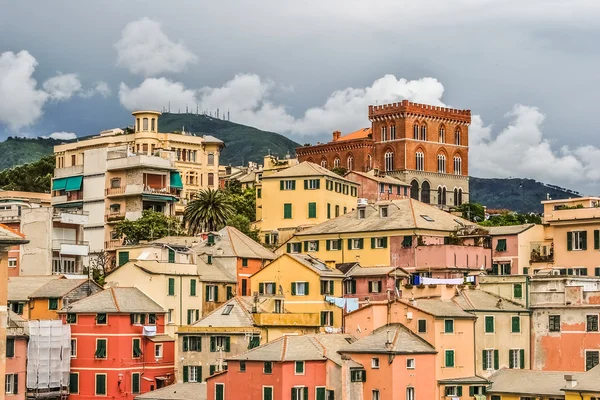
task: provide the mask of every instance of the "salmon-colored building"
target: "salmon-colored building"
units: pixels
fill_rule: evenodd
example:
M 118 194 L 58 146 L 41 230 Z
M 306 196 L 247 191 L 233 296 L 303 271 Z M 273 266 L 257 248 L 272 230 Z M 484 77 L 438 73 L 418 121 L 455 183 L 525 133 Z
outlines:
M 379 171 L 376 176 L 374 169 L 368 172 L 352 171 L 347 172 L 344 176 L 347 179 L 360 184 L 358 191 L 358 197 L 368 199 L 369 201 L 392 200 L 401 199 L 410 197 L 410 185 L 394 177 L 386 175 L 385 172 Z
M 132 399 L 137 395 L 174 383 L 174 339 L 165 334 L 165 310 L 138 289 L 130 287 L 117 287 L 102 291 L 75 303 L 60 312 L 63 323 L 71 325 L 71 354 L 70 399 L 79 400 L 101 397 L 111 398 Z
M 207 378 L 207 398 L 217 400 L 254 400 L 258 399 L 269 400 L 319 400 L 342 399 L 342 358 L 338 352 L 343 347 L 352 343 L 354 339 L 350 335 L 338 334 L 320 334 L 316 335 L 285 336 L 236 356 L 227 359 L 227 370 Z
M 401 324 L 389 324 L 376 329 L 372 334 L 357 341 L 342 349 L 340 353 L 349 355 L 352 360 L 364 366 L 366 375 L 363 385 L 362 399 L 397 400 L 434 399 L 436 390 L 435 369 L 435 355 L 437 351 L 432 345 Z
M 345 298 L 357 298 L 359 303 L 387 301 L 400 296 L 402 285 L 408 281 L 409 275 L 400 268 L 396 267 L 363 267 L 356 263 L 349 263 L 345 264 L 340 264 L 336 266 L 340 271 L 344 272 L 346 277 L 343 284 L 343 293 Z
M 7 385 L 5 389 L 7 399 L 14 400 L 21 400 L 25 399 L 27 360 L 27 346 L 28 340 L 27 321 L 10 310 L 9 315 L 7 329 L 6 354 L 6 369 L 5 384 Z

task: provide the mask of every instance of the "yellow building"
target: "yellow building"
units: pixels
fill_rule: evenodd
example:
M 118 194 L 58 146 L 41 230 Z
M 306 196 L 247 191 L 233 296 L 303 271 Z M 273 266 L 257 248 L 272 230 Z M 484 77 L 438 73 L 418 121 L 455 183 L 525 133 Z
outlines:
M 356 208 L 358 189 L 359 185 L 340 176 L 316 164 L 304 162 L 273 173 L 263 172 L 261 183 L 256 185 L 257 191 L 257 221 L 255 226 L 260 229 L 261 238 L 268 244 L 275 244 L 282 243 L 289 239 L 297 230 L 313 226 L 346 213 Z
M 328 327 L 339 328 L 342 324 L 342 309 L 325 300 L 325 296 L 343 298 L 342 289 L 343 273 L 335 268 L 335 264 L 327 265 L 319 260 L 308 255 L 296 254 L 284 254 L 250 277 L 252 293 L 256 293 L 260 296 L 272 296 L 275 300 L 275 307 L 284 308 L 293 314 L 305 314 L 306 321 L 312 325 L 318 323 L 324 329 Z
M 569 375 L 565 374 L 565 378 L 566 384 L 563 390 L 565 396 L 565 400 L 595 400 L 600 398 L 600 366 L 597 366 L 584 373 L 574 374 Z
M 134 127 L 125 130 L 115 129 L 104 131 L 99 135 L 86 140 L 55 146 L 56 166 L 52 188 L 52 205 L 56 207 L 83 209 L 90 217 L 84 229 L 84 238 L 90 245 L 90 252 L 96 252 L 119 245 L 117 238 L 111 236 L 111 223 L 126 218 L 133 220 L 140 217 L 142 209 L 150 209 L 163 212 L 169 215 L 181 214 L 188 200 L 200 190 L 219 187 L 218 169 L 220 152 L 224 145 L 222 141 L 209 135 L 197 136 L 184 133 L 160 133 L 158 124 L 160 113 L 152 111 L 136 111 L 134 115 Z
M 526 399 L 545 400 L 591 400 L 600 393 L 600 369 L 597 367 L 585 373 L 574 373 L 570 372 L 504 369 L 500 370 L 488 378 L 491 383 L 487 390 L 487 400 L 522 400 Z

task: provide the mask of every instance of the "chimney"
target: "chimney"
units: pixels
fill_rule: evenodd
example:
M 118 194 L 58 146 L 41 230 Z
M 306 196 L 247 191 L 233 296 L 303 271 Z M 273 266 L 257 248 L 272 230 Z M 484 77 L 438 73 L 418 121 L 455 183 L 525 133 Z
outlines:
M 566 382 L 566 387 L 569 388 L 574 388 L 577 384 L 577 380 L 575 376 L 571 375 L 564 375 L 564 378 Z
M 386 333 L 386 342 L 385 344 L 387 348 L 390 348 L 392 344 L 393 336 L 393 335 L 391 330 L 387 330 Z
M 259 296 L 258 292 L 254 292 L 253 295 L 252 314 L 256 314 L 258 312 L 258 308 Z
M 340 137 L 341 136 L 341 132 L 337 130 L 333 132 L 333 141 L 337 141 Z

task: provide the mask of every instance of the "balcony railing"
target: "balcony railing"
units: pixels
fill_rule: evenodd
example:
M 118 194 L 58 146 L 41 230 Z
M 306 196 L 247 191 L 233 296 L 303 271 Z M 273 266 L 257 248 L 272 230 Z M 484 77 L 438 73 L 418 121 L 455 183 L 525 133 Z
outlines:
M 531 245 L 530 262 L 554 262 L 553 246 L 551 242 L 532 242 Z
M 118 222 L 124 220 L 126 216 L 124 212 L 120 212 L 116 213 L 113 213 L 105 214 L 105 222 Z
M 105 241 L 104 245 L 105 249 L 115 249 L 115 248 L 123 246 L 123 240 L 121 239 L 112 239 L 108 241 Z
M 60 178 L 72 176 L 82 174 L 83 172 L 83 165 L 74 165 L 74 166 L 59 168 L 55 168 L 54 171 L 54 178 Z
M 141 184 L 128 184 L 128 185 L 105 189 L 106 196 L 133 195 L 149 194 L 164 195 L 168 195 L 179 196 L 179 191 L 180 190 L 168 187 L 156 188 Z
M 51 199 L 51 205 L 60 204 L 76 201 L 80 201 L 83 200 L 83 191 L 81 190 L 79 191 L 71 191 L 67 192 L 63 195 L 53 196 Z

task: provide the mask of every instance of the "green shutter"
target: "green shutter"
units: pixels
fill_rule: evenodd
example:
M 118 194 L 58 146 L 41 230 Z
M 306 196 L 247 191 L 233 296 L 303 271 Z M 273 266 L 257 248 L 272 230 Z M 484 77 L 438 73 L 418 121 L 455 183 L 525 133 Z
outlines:
M 79 375 L 75 373 L 70 373 L 69 385 L 69 389 L 70 393 L 78 393 L 79 391 Z
M 185 352 L 189 351 L 189 337 L 187 336 L 185 336 L 182 338 L 182 342 L 183 352 Z
M 595 276 L 600 276 L 600 267 L 596 267 L 595 270 Z
M 96 374 L 96 394 L 99 395 L 106 395 L 106 375 L 102 374 L 98 374 L 97 376 Z
M 329 324 L 330 326 L 334 326 L 334 315 L 333 311 L 328 311 L 329 315 Z
M 175 263 L 175 251 L 172 249 L 168 249 L 168 262 L 171 263 Z
M 216 384 L 215 389 L 215 400 L 224 400 L 224 384 Z
M 525 353 L 524 349 L 520 349 L 519 351 L 520 361 L 520 369 L 524 369 L 525 363 Z
M 190 282 L 190 296 L 196 296 L 196 279 L 192 279 Z
M 296 182 L 294 179 L 292 182 L 292 190 L 295 190 L 296 188 Z
M 513 333 L 517 333 L 520 332 L 520 317 L 518 316 L 513 316 L 512 319 L 512 331 Z
M 175 292 L 175 279 L 173 278 L 169 278 L 168 281 L 168 295 L 170 296 L 174 296 Z
M 483 350 L 482 353 L 482 368 L 484 371 L 487 370 L 488 367 L 487 364 L 486 350 Z
M 330 251 L 330 240 L 326 240 L 326 250 L 329 251 Z
M 282 180 L 280 180 L 280 190 L 284 190 L 284 181 Z
M 329 293 L 330 295 L 334 295 L 334 282 L 335 281 L 331 280 L 329 282 Z
M 522 298 L 522 285 L 520 284 L 516 284 L 513 286 L 514 292 L 514 297 L 517 298 Z
M 183 382 L 188 382 L 189 367 L 187 366 L 183 366 Z
M 352 280 L 351 287 L 352 294 L 356 294 L 357 289 L 356 286 L 356 280 Z
M 13 338 L 7 338 L 6 341 L 6 357 L 10 358 L 14 357 L 15 353 L 15 339 Z
M 229 300 L 234 297 L 233 290 L 234 289 L 230 286 L 227 286 L 226 289 L 227 293 L 227 297 L 226 300 Z
M 353 249 L 352 248 L 352 239 L 348 239 L 347 242 L 348 251 L 349 250 Z
M 509 368 L 512 369 L 514 368 L 513 351 L 515 350 L 509 350 Z
M 446 358 L 445 363 L 446 367 L 454 367 L 454 351 L 452 350 L 446 350 L 445 357 Z
M 292 217 L 292 205 L 291 203 L 287 203 L 285 204 L 284 205 L 284 219 L 291 219 Z
M 325 388 L 316 388 L 316 400 L 323 400 L 327 399 L 325 397 L 326 391 L 325 393 Z
M 376 248 L 376 238 L 372 237 L 374 238 L 371 238 L 371 247 L 372 249 Z
M 567 232 L 567 249 L 568 251 L 572 251 L 572 232 Z
M 387 237 L 383 237 L 382 240 L 383 244 L 382 242 L 382 246 L 383 248 L 387 248 L 387 239 L 388 239 Z
M 458 385 L 460 386 L 457 386 L 457 396 L 460 397 L 462 396 L 462 386 Z
M 494 264 L 496 263 L 492 264 L 492 275 L 499 275 L 498 270 L 499 272 L 499 268 L 498 264 Z
M 291 285 L 291 293 L 292 295 L 296 295 L 296 282 L 292 282 Z
M 296 395 L 296 388 L 292 387 L 291 390 L 291 399 L 294 400 L 300 400 L 302 399 L 298 399 Z
M 315 251 L 319 251 L 319 245 L 320 241 L 316 241 Z
M 475 387 L 473 386 L 469 386 L 469 396 L 473 397 L 475 395 L 474 391 L 475 393 Z
M 308 400 L 308 387 L 304 387 L 303 390 L 303 400 Z
M 316 203 L 314 202 L 310 202 L 308 205 L 308 218 L 315 218 L 317 217 L 316 208 Z
M 499 369 L 499 352 L 496 348 L 494 351 L 494 369 L 497 370 Z
M 119 254 L 119 265 L 117 266 L 121 266 L 125 264 L 129 261 L 129 251 L 120 251 Z
M 305 284 L 305 295 L 308 296 L 309 294 L 309 284 L 307 281 Z
M 308 188 L 308 180 L 304 180 L 304 189 L 307 190 Z
M 287 253 L 291 253 L 291 243 L 287 243 L 286 247 L 286 251 Z
M 216 369 L 216 365 L 210 365 L 209 370 L 209 375 L 211 375 L 211 377 L 214 373 Z
M 272 390 L 274 390 L 270 387 L 263 387 L 263 400 L 273 400 L 272 395 Z
M 363 249 L 364 247 L 364 240 L 365 239 L 361 238 L 359 240 L 359 249 Z
M 212 336 L 210 338 L 210 352 L 216 352 L 216 337 Z
M 330 219 L 331 217 L 331 204 L 329 203 L 327 203 L 327 219 Z
M 582 250 L 587 250 L 587 231 L 583 231 L 581 232 L 582 244 Z
M 321 324 L 319 325 L 324 326 L 325 326 L 326 313 L 325 311 L 321 311 L 321 322 L 320 320 Z
M 494 318 L 490 316 L 486 316 L 485 319 L 485 332 L 488 333 L 493 333 L 494 331 Z
M 317 179 L 316 182 L 316 189 L 320 189 L 320 179 Z
M 215 285 L 214 294 L 215 295 L 214 300 L 215 302 L 219 302 L 218 288 L 219 287 Z
M 139 373 L 134 373 L 132 376 L 132 393 L 139 393 L 140 391 L 140 377 Z
M 260 282 L 262 283 L 259 283 L 259 294 L 264 294 L 264 283 Z
M 225 344 L 224 348 L 225 347 L 224 351 L 226 352 L 230 352 L 230 337 L 228 336 L 226 337 L 225 338 Z
M 594 249 L 598 250 L 599 248 L 600 250 L 600 230 L 594 230 Z

